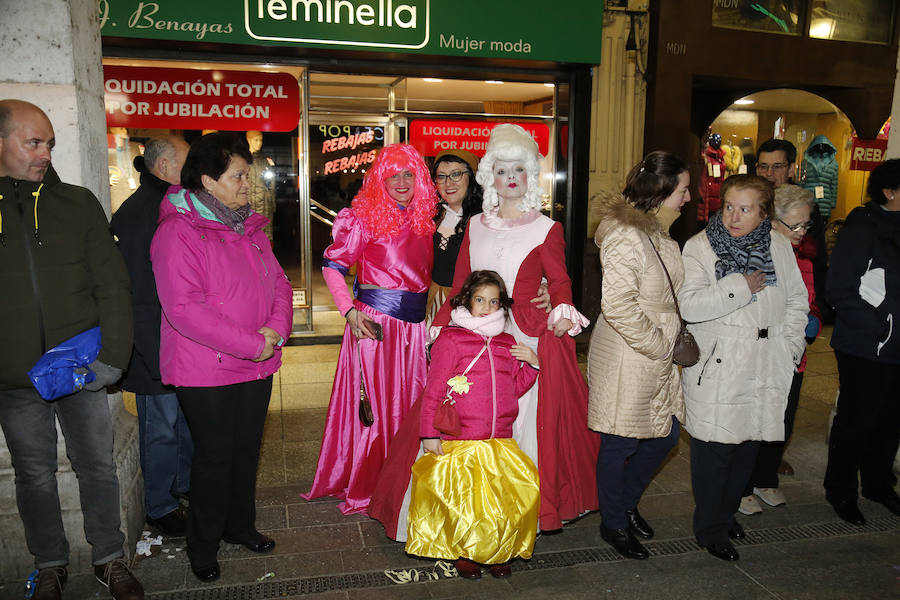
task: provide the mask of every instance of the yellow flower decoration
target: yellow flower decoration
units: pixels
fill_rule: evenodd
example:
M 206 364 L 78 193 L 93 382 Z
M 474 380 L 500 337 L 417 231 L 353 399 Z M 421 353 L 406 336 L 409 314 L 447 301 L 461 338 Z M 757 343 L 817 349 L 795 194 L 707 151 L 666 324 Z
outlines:
M 450 387 L 452 391 L 458 394 L 464 394 L 469 392 L 471 384 L 465 375 L 457 375 L 448 380 L 447 383 Z

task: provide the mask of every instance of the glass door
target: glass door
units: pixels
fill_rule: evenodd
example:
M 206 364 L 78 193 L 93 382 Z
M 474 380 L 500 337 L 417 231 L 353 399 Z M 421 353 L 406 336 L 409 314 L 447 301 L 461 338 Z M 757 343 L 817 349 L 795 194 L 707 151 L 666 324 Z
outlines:
M 378 151 L 386 145 L 401 142 L 413 144 L 430 164 L 437 153 L 446 148 L 466 149 L 482 157 L 492 127 L 501 122 L 515 122 L 526 128 L 535 138 L 543 155 L 541 183 L 544 197 L 543 209 L 551 218 L 561 219 L 565 217 L 567 167 L 566 148 L 567 118 L 556 110 L 559 95 L 565 96 L 566 84 L 462 80 L 326 73 L 309 71 L 304 82 L 306 103 L 300 129 L 306 146 L 301 163 L 308 186 L 304 202 L 308 208 L 307 262 L 309 266 L 311 333 L 321 336 L 342 336 L 345 321 L 338 312 L 321 274 L 322 253 L 330 243 L 333 220 L 341 209 L 349 207 Z M 354 272 L 347 275 L 347 285 L 352 286 Z

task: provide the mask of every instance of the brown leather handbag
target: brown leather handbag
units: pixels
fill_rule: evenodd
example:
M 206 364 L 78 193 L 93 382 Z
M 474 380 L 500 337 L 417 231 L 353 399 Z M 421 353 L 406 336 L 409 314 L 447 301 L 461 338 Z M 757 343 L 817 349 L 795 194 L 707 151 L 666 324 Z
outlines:
M 648 239 L 661 264 L 669 284 L 681 325 L 680 330 L 676 338 L 673 353 L 673 362 L 678 365 L 685 367 L 689 367 L 694 365 L 699 361 L 700 353 L 699 347 L 696 342 L 693 336 L 687 329 L 686 324 L 681 315 L 676 293 L 669 273 L 661 256 L 652 241 L 648 234 Z

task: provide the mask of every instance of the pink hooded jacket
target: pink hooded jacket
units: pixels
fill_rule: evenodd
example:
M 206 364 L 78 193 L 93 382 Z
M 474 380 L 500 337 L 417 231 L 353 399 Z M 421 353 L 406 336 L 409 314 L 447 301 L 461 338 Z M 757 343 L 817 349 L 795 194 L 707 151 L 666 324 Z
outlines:
M 538 371 L 512 356 L 509 348 L 517 342 L 510 334 L 504 333 L 488 338 L 463 327 L 444 327 L 431 349 L 432 357 L 423 394 L 420 427 L 420 437 L 469 440 L 481 440 L 493 438 L 512 438 L 512 425 L 518 414 L 518 398 L 531 388 L 537 378 Z M 487 343 L 487 348 L 465 376 L 471 384 L 467 393 L 452 393 L 461 425 L 461 434 L 455 438 L 439 433 L 432 425 L 435 412 L 447 394 L 449 379 L 462 373 Z
M 286 340 L 290 333 L 292 321 L 292 287 L 273 254 L 262 228 L 269 221 L 261 215 L 253 212 L 245 222 L 245 233 L 241 236 L 215 219 L 212 213 L 184 188 L 173 185 L 160 205 L 159 226 L 152 242 L 150 252 L 159 297 L 163 312 L 161 327 L 160 369 L 163 383 L 176 386 L 212 387 L 263 379 L 277 371 L 281 363 L 281 349 L 276 347 L 273 357 L 261 362 L 252 362 L 264 349 L 265 339 L 258 331 L 263 325 L 272 328 Z

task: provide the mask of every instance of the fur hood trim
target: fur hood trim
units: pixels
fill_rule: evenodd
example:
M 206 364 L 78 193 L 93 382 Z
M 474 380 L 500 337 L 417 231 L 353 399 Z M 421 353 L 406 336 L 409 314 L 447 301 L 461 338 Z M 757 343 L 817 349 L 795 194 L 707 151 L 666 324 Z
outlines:
M 662 231 L 660 224 L 654 215 L 636 208 L 620 194 L 616 194 L 600 199 L 598 213 L 601 219 L 595 234 L 595 241 L 599 245 L 604 237 L 613 229 L 622 225 L 629 226 L 649 235 Z

